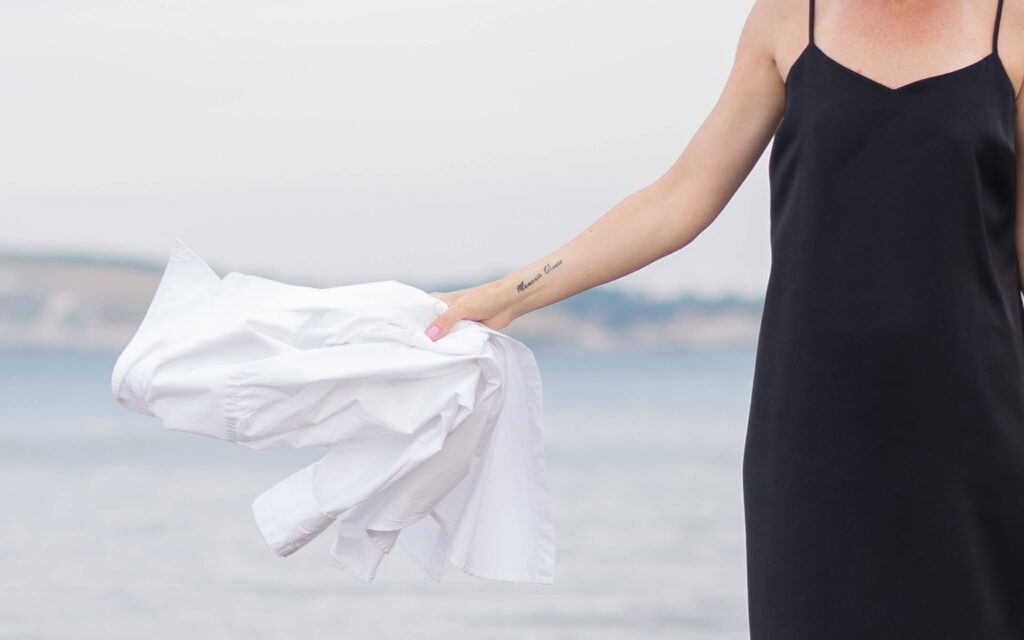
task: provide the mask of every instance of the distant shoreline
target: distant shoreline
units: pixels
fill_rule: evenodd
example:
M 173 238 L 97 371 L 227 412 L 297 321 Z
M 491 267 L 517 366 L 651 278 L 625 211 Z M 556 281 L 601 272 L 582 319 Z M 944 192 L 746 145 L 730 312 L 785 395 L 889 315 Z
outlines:
M 127 344 L 144 315 L 164 269 L 165 263 L 120 256 L 100 256 L 76 252 L 29 252 L 0 248 L 0 348 L 21 347 L 46 347 L 84 349 L 117 349 Z M 600 286 L 516 319 L 504 332 L 528 344 L 569 347 L 584 350 L 750 347 L 755 344 L 764 299 L 732 294 L 709 296 L 684 294 L 663 302 L 641 294 Z M 461 283 L 406 283 L 428 291 L 447 291 L 472 285 Z M 323 284 L 307 283 L 307 286 L 341 286 L 345 283 Z

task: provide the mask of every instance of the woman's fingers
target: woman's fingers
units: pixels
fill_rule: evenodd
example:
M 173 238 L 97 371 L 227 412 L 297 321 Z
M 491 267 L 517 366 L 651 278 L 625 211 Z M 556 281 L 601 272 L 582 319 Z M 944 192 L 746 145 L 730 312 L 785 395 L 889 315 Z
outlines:
M 435 318 L 426 329 L 425 332 L 428 337 L 435 341 L 447 334 L 450 329 L 456 322 L 462 318 L 461 311 L 455 305 L 455 300 L 456 296 L 454 292 L 432 292 L 429 294 L 441 300 L 449 305 L 449 309 Z
M 507 326 L 512 320 L 512 311 L 507 308 L 501 296 L 500 289 L 493 283 L 486 283 L 482 285 L 449 292 L 432 292 L 431 295 L 445 302 L 449 308 L 433 320 L 425 330 L 426 335 L 435 341 L 448 333 L 453 325 L 463 319 L 478 321 L 493 329 L 500 330 Z

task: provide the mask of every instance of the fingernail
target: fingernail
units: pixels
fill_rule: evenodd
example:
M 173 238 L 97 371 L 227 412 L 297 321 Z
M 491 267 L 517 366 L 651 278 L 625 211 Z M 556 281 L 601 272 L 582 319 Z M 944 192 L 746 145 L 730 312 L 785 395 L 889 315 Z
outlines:
M 434 339 L 440 332 L 440 328 L 435 325 L 431 325 L 426 332 L 426 334 L 430 339 Z

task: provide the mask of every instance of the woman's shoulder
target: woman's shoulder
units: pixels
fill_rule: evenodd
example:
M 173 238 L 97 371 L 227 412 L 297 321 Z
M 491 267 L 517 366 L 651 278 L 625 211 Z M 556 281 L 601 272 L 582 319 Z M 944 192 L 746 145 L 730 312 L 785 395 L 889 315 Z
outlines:
M 1024 0 L 1003 0 L 1003 4 L 997 41 L 997 53 L 1015 89 L 1018 96 L 1023 95 L 1021 89 L 1024 84 Z
M 785 78 L 790 66 L 809 43 L 809 0 L 755 0 L 748 14 L 739 46 L 759 49 L 763 55 L 770 57 L 774 62 L 781 78 Z

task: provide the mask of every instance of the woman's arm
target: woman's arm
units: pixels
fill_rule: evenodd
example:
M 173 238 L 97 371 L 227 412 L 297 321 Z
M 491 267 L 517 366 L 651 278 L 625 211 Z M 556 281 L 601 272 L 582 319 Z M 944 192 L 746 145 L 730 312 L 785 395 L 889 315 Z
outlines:
M 1017 87 L 1017 97 L 1015 143 L 1017 151 L 1017 194 L 1016 201 L 1015 234 L 1018 263 L 1018 268 L 1022 290 L 1024 290 L 1024 220 L 1021 219 L 1024 215 L 1024 91 Z
M 654 182 L 627 197 L 562 247 L 495 281 L 460 291 L 430 294 L 445 301 L 451 307 L 427 328 L 427 335 L 437 340 L 460 318 L 479 320 L 498 330 L 520 316 L 635 271 L 687 245 L 716 218 L 754 166 L 776 130 L 784 108 L 784 85 L 774 58 L 780 19 L 775 0 L 757 0 L 742 29 L 730 74 L 717 103 L 673 165 Z

